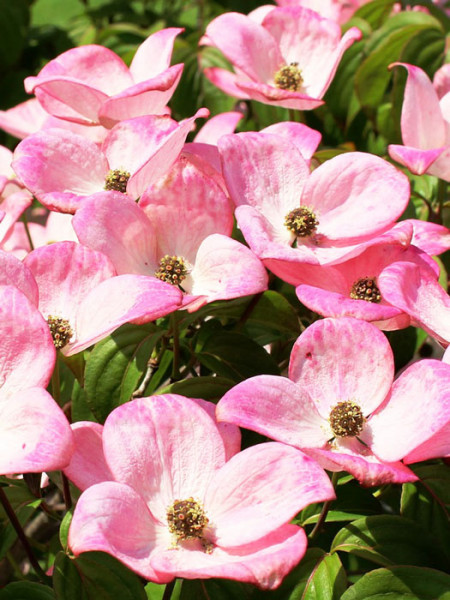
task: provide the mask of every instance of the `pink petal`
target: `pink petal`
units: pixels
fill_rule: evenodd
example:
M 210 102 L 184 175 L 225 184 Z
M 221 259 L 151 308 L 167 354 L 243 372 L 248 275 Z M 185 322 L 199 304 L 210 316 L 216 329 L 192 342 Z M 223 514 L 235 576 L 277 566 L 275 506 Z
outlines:
M 289 140 L 296 146 L 309 165 L 312 157 L 319 145 L 322 137 L 321 133 L 301 123 L 291 122 L 281 122 L 267 127 L 261 130 L 262 133 L 276 134 Z
M 450 366 L 437 360 L 422 360 L 411 365 L 394 383 L 389 401 L 382 409 L 372 416 L 362 434 L 362 439 L 369 444 L 372 450 L 380 459 L 393 462 L 401 459 L 435 434 L 450 421 Z
M 413 173 L 421 175 L 427 172 L 433 164 L 445 150 L 444 147 L 426 150 L 422 150 L 412 147 L 397 145 L 389 145 L 388 148 L 389 154 L 392 159 L 405 166 Z
M 130 487 L 121 483 L 111 482 L 103 482 L 88 488 L 81 496 L 76 507 L 69 531 L 69 546 L 76 556 L 86 551 L 103 551 L 115 557 L 131 569 L 146 578 L 161 583 L 169 581 L 172 577 L 162 576 L 155 572 L 150 563 L 150 557 L 155 548 L 157 540 L 163 533 L 140 496 Z M 167 545 L 171 540 L 167 539 Z
M 236 74 L 225 69 L 214 67 L 205 68 L 203 72 L 207 79 L 210 81 L 225 93 L 233 97 L 244 99 L 250 99 L 250 96 L 241 88 L 239 78 Z
M 314 323 L 303 332 L 294 345 L 291 355 L 289 371 L 289 377 L 307 391 L 316 404 L 318 412 L 323 418 L 328 419 L 331 410 L 338 402 L 352 400 L 360 406 L 364 415 L 372 413 L 383 401 L 388 393 L 393 380 L 394 368 L 392 351 L 386 337 L 372 324 L 352 318 L 343 317 L 339 319 L 328 318 Z
M 38 248 L 29 254 L 24 261 L 26 266 L 30 269 L 39 287 L 39 309 L 46 319 L 50 315 L 70 320 L 72 328 L 76 328 L 77 313 L 80 305 L 84 298 L 101 282 L 115 275 L 114 267 L 106 256 L 74 242 L 61 242 Z
M 152 275 L 158 267 L 156 248 L 156 235 L 144 212 L 134 201 L 120 193 L 104 192 L 93 195 L 84 201 L 82 208 L 78 210 L 73 219 L 73 226 L 81 243 L 108 256 L 115 268 L 118 274 L 130 273 Z
M 423 461 L 435 458 L 447 457 L 450 456 L 450 421 L 441 428 L 438 432 L 434 434 L 425 442 L 417 446 L 402 459 L 405 464 L 409 464 Z
M 275 73 L 284 64 L 284 60 L 274 39 L 264 28 L 242 14 L 236 13 L 226 13 L 213 20 L 206 29 L 206 34 L 209 39 L 225 56 L 230 62 L 254 81 L 268 82 L 272 80 Z
M 433 80 L 433 85 L 437 93 L 439 98 L 441 98 L 447 94 L 450 90 L 450 70 L 449 65 L 445 64 L 437 70 L 434 75 Z
M 33 98 L 17 105 L 5 111 L 0 111 L 0 127 L 9 134 L 22 139 L 33 133 L 37 132 L 43 126 L 44 122 L 48 119 L 49 115 L 42 107 L 37 99 Z
M 325 103 L 321 100 L 303 93 L 280 89 L 268 84 L 242 81 L 237 81 L 236 84 L 241 91 L 240 98 L 248 97 L 252 99 L 266 104 L 299 110 L 311 110 Z
M 71 425 L 73 433 L 75 446 L 73 455 L 69 464 L 64 470 L 65 475 L 80 489 L 84 490 L 93 485 L 105 481 L 113 481 L 114 478 L 104 458 L 102 443 L 102 436 L 103 426 L 97 423 L 91 422 L 78 422 Z
M 167 28 L 156 32 L 149 36 L 138 48 L 130 66 L 130 71 L 135 83 L 143 82 L 159 74 L 170 66 L 171 57 L 176 36 L 183 32 L 184 28 Z
M 15 151 L 12 165 L 16 173 L 34 195 L 50 208 L 54 206 L 62 212 L 69 212 L 79 205 L 81 196 L 85 196 L 103 189 L 108 168 L 108 163 L 95 143 L 71 132 L 60 129 L 48 129 L 29 136 L 18 145 Z
M 436 280 L 435 273 L 429 268 L 408 262 L 397 262 L 384 270 L 379 279 L 379 287 L 383 296 L 387 301 L 401 309 L 412 317 L 420 327 L 442 342 L 450 343 L 450 298 Z
M 327 475 L 314 461 L 295 448 L 282 444 L 271 442 L 250 447 L 230 459 L 216 474 L 209 486 L 205 499 L 205 506 L 214 529 L 214 542 L 221 547 L 232 547 L 256 541 L 291 520 L 297 512 L 313 502 L 319 502 L 335 498 L 334 490 Z
M 302 195 L 301 204 L 313 209 L 317 212 L 319 223 L 317 234 L 323 234 L 329 240 L 339 240 L 341 245 L 361 242 L 367 237 L 382 233 L 384 229 L 392 226 L 394 222 L 404 211 L 409 201 L 409 182 L 406 176 L 394 167 L 379 157 L 362 153 L 346 153 L 334 157 L 317 168 L 306 181 Z
M 220 234 L 213 234 L 204 239 L 199 248 L 191 275 L 192 279 L 192 294 L 205 296 L 208 302 L 235 298 L 258 293 L 266 290 L 268 285 L 268 278 L 267 273 L 259 259 L 244 245 L 232 239 Z
M 382 485 L 390 483 L 404 483 L 417 481 L 417 476 L 408 468 L 400 462 L 387 463 L 379 460 L 371 453 L 369 449 L 357 440 L 353 438 L 333 450 L 319 449 L 305 449 L 306 453 L 319 462 L 322 467 L 330 471 L 340 471 L 344 470 L 353 475 L 363 486 L 368 487 L 376 485 Z
M 266 375 L 262 375 L 248 379 L 236 385 L 224 395 L 217 405 L 216 414 L 219 421 L 231 422 L 248 429 L 256 431 L 271 438 L 300 448 L 322 446 L 332 436 L 323 428 L 328 429 L 327 424 L 322 417 L 318 414 L 313 402 L 303 388 L 286 378 Z
M 67 356 L 75 354 L 99 341 L 114 331 L 120 326 L 129 322 L 140 324 L 156 320 L 178 309 L 182 302 L 182 294 L 178 288 L 153 277 L 134 275 L 120 275 L 103 281 L 84 297 L 78 308 L 75 325 L 76 337 L 72 342 L 63 348 L 63 353 Z
M 137 83 L 118 94 L 104 101 L 99 112 L 99 120 L 102 125 L 109 128 L 113 126 L 119 121 L 147 115 L 160 115 L 167 114 L 168 110 L 166 106 L 173 94 L 178 84 L 182 74 L 183 68 L 183 64 L 177 64 L 167 69 L 163 72 L 143 82 Z
M 241 434 L 239 428 L 231 423 L 217 422 L 215 414 L 216 409 L 216 405 L 212 402 L 201 399 L 193 398 L 191 400 L 193 401 L 206 411 L 212 419 L 217 427 L 225 447 L 226 459 L 227 461 L 241 450 Z
M 22 390 L 36 386 L 45 388 L 49 383 L 55 362 L 55 350 L 48 326 L 34 304 L 32 304 L 24 294 L 15 287 L 9 286 L 0 286 L 0 358 L 1 402 L 5 400 L 11 395 Z
M 412 219 L 414 231 L 412 243 L 423 251 L 430 255 L 438 255 L 450 249 L 450 230 L 446 227 L 438 224 L 420 220 Z
M 33 387 L 16 392 L 5 402 L 0 403 L 0 434 L 2 441 L 0 452 L 0 474 L 39 472 L 61 469 L 69 463 L 73 450 L 73 437 L 66 417 L 50 395 L 43 388 Z
M 390 66 L 402 66 L 407 69 L 408 75 L 403 102 L 401 120 L 402 139 L 405 145 L 423 150 L 429 150 L 444 146 L 446 138 L 446 126 L 440 109 L 438 96 L 431 82 L 425 72 L 419 67 L 404 63 L 395 63 Z
M 138 399 L 121 406 L 111 413 L 105 423 L 103 438 L 104 451 L 107 462 L 116 480 L 123 482 L 135 489 L 144 499 L 157 519 L 166 524 L 166 509 L 177 499 L 185 499 L 192 496 L 202 502 L 208 484 L 213 476 L 214 472 L 224 464 L 225 454 L 223 442 L 217 428 L 206 412 L 190 399 L 171 394 Z
M 0 250 L 0 285 L 12 285 L 19 289 L 28 299 L 33 304 L 37 307 L 39 294 L 37 284 L 30 270 L 21 261 L 11 254 Z
M 222 135 L 234 133 L 235 129 L 237 125 L 244 115 L 240 112 L 225 112 L 211 117 L 203 126 L 194 139 L 195 143 L 215 144 Z
M 274 589 L 278 587 L 287 573 L 298 563 L 305 553 L 307 545 L 306 535 L 302 529 L 294 525 L 285 525 L 256 542 L 234 548 L 223 549 L 217 546 L 210 555 L 199 549 L 186 551 L 182 549 L 174 549 L 155 553 L 152 557 L 152 565 L 159 572 L 189 579 L 218 577 L 236 580 L 254 584 L 263 589 Z

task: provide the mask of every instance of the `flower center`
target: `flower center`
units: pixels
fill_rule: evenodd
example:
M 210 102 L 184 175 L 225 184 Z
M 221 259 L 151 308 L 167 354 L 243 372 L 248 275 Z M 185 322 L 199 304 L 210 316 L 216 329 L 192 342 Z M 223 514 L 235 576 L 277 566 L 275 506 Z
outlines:
M 118 169 L 108 171 L 105 179 L 105 183 L 104 190 L 110 190 L 117 191 L 122 193 L 126 193 L 126 189 L 128 181 L 130 177 L 130 172 Z
M 188 271 L 184 260 L 182 257 L 165 255 L 160 261 L 159 269 L 155 272 L 155 276 L 161 280 L 174 285 L 178 285 L 187 277 Z
M 319 223 L 314 212 L 305 206 L 301 206 L 294 209 L 286 215 L 284 225 L 298 237 L 307 237 L 312 235 L 316 230 Z
M 47 322 L 49 326 L 55 348 L 57 349 L 61 349 L 67 345 L 73 335 L 73 331 L 70 325 L 68 320 L 62 318 L 49 315 L 47 319 Z
M 359 406 L 355 403 L 351 401 L 345 401 L 343 402 L 339 402 L 331 409 L 329 420 L 332 431 L 336 437 L 355 437 L 362 431 L 365 421 L 365 419 Z
M 285 90 L 295 91 L 295 92 L 299 90 L 303 82 L 303 78 L 297 62 L 291 62 L 290 64 L 282 67 L 274 76 L 274 82 L 276 87 Z
M 191 497 L 185 500 L 175 500 L 173 504 L 167 509 L 167 520 L 170 532 L 174 534 L 178 541 L 186 540 L 196 538 L 203 539 L 203 531 L 209 521 L 200 503 Z
M 351 289 L 350 296 L 352 299 L 356 299 L 363 300 L 374 303 L 379 303 L 381 300 L 381 294 L 379 288 L 377 287 L 375 279 L 363 278 L 356 281 L 353 285 Z

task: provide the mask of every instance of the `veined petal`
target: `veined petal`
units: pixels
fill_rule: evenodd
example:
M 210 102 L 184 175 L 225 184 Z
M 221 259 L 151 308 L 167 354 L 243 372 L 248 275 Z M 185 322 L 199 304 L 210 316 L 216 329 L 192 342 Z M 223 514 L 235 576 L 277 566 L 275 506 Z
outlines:
M 130 65 L 130 71 L 135 83 L 143 82 L 157 75 L 167 69 L 170 65 L 174 42 L 177 35 L 183 32 L 184 28 L 165 28 L 149 36 L 138 48 Z
M 427 172 L 439 156 L 445 151 L 445 147 L 426 150 L 422 150 L 408 146 L 394 145 L 389 145 L 388 148 L 389 154 L 392 159 L 405 166 L 413 173 L 421 175 Z

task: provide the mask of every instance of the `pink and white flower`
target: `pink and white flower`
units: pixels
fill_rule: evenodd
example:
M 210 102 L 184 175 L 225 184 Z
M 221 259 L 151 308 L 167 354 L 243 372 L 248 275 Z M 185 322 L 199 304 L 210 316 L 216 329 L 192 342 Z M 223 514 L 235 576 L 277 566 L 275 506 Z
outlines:
M 81 495 L 75 510 L 69 533 L 69 546 L 75 555 L 92 550 L 107 552 L 147 579 L 161 583 L 171 581 L 174 577 L 195 578 L 221 577 L 249 582 L 268 589 L 275 588 L 302 557 L 306 549 L 306 537 L 302 529 L 288 522 L 307 504 L 334 498 L 334 492 L 328 478 L 315 461 L 293 448 L 275 443 L 261 444 L 247 449 L 226 460 L 224 442 L 214 422 L 204 409 L 190 399 L 175 395 L 161 395 L 135 400 L 117 408 L 106 420 L 102 436 L 103 452 L 113 480 L 92 485 Z
M 393 384 L 394 368 L 393 354 L 385 336 L 372 324 L 356 319 L 344 317 L 339 319 L 328 318 L 314 323 L 297 340 L 292 351 L 288 378 L 264 375 L 248 379 L 228 391 L 217 406 L 217 418 L 257 431 L 272 438 L 299 448 L 319 461 L 323 467 L 333 471 L 347 470 L 366 486 L 389 482 L 414 481 L 416 477 L 400 460 L 410 455 L 416 448 L 432 439 L 450 421 L 450 367 L 438 360 L 425 360 L 412 364 Z M 422 454 L 422 458 L 436 456 L 436 448 L 431 443 Z
M 346 49 L 362 36 L 360 30 L 354 27 L 348 30 L 342 38 L 339 25 L 306 8 L 294 6 L 264 10 L 262 20 L 257 16 L 229 13 L 219 16 L 209 24 L 202 42 L 217 47 L 233 65 L 235 73 L 219 68 L 207 68 L 204 72 L 208 79 L 229 95 L 244 99 L 253 99 L 268 104 L 301 110 L 313 109 L 323 104 L 322 99 L 332 80 L 342 56 Z
M 183 68 L 182 64 L 169 66 L 175 37 L 184 30 L 177 28 L 168 28 L 157 32 L 147 38 L 138 48 L 129 69 L 120 57 L 107 48 L 95 45 L 87 45 L 68 50 L 47 64 L 36 77 L 29 77 L 24 81 L 27 93 L 34 93 L 46 111 L 58 118 L 91 125 L 100 124 L 109 128 L 118 122 L 140 116 L 166 114 L 168 102 L 172 96 L 180 79 Z

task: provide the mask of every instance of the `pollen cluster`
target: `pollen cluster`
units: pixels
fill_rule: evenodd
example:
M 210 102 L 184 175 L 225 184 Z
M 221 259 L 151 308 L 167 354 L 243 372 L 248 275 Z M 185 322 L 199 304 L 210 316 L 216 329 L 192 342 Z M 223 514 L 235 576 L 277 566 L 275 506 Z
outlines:
M 375 279 L 366 278 L 362 278 L 355 282 L 351 288 L 350 297 L 353 299 L 358 299 L 363 300 L 374 303 L 379 303 L 381 300 L 381 294 L 379 288 L 377 287 Z
M 343 402 L 339 402 L 331 409 L 329 420 L 332 431 L 336 437 L 355 437 L 362 431 L 365 420 L 360 407 L 352 401 L 345 401 Z
M 301 206 L 294 209 L 287 214 L 285 218 L 284 225 L 298 237 L 307 237 L 313 234 L 316 230 L 319 223 L 314 212 L 305 206 Z
M 66 346 L 73 334 L 73 331 L 70 325 L 68 320 L 62 318 L 49 315 L 47 319 L 47 322 L 49 326 L 55 348 L 57 349 L 61 349 Z
M 178 285 L 187 277 L 188 271 L 184 260 L 182 257 L 165 255 L 160 261 L 159 269 L 155 272 L 155 276 L 159 279 L 173 285 Z
M 178 540 L 184 540 L 196 538 L 202 538 L 204 529 L 209 521 L 205 514 L 203 509 L 199 503 L 191 497 L 185 500 L 175 500 L 173 504 L 167 509 L 167 520 L 170 532 L 174 534 Z
M 130 173 L 127 171 L 116 169 L 108 172 L 105 179 L 105 184 L 104 189 L 107 190 L 117 191 L 122 193 L 126 193 L 126 189 L 128 181 L 130 177 Z
M 274 82 L 276 87 L 280 89 L 292 91 L 298 91 L 303 83 L 303 78 L 297 62 L 291 62 L 290 64 L 282 67 L 274 76 Z

